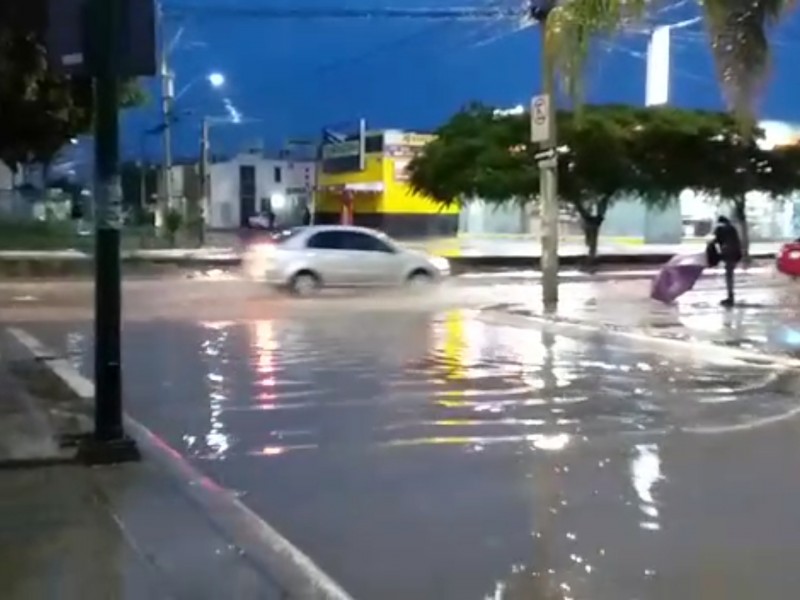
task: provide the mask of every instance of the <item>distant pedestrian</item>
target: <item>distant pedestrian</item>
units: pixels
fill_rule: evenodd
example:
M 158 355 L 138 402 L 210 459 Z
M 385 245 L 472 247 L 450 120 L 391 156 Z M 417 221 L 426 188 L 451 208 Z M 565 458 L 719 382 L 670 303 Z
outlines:
M 270 209 L 267 213 L 268 230 L 272 232 L 275 228 L 276 216 L 274 212 Z
M 734 273 L 736 267 L 743 257 L 743 250 L 739 234 L 736 228 L 727 217 L 720 216 L 715 227 L 713 243 L 716 247 L 720 262 L 724 265 L 726 290 L 728 296 L 720 303 L 724 306 L 731 307 L 735 304 L 734 285 Z
M 305 226 L 309 226 L 311 223 L 311 213 L 307 205 L 303 210 L 302 219 L 302 225 Z

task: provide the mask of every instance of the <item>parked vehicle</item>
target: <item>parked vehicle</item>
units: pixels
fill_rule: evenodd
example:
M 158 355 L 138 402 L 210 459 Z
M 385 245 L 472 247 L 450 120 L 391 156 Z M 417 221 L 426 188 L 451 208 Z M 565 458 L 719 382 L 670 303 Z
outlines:
M 449 262 L 445 258 L 430 256 L 404 247 L 384 234 L 370 229 L 350 226 L 328 225 L 302 227 L 275 233 L 268 241 L 253 246 L 247 254 L 245 268 L 250 276 L 300 296 L 312 295 L 322 288 L 400 286 L 398 285 L 420 286 L 434 284 L 450 274 Z
M 792 277 L 800 277 L 800 240 L 796 240 L 782 246 L 776 258 L 776 266 L 779 272 Z

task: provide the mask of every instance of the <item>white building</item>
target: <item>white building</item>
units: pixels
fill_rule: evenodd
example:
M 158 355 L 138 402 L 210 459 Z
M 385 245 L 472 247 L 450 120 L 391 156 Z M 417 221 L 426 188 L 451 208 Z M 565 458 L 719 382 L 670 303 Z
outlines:
M 255 152 L 241 154 L 230 160 L 212 164 L 209 171 L 210 185 L 209 204 L 206 208 L 208 226 L 213 229 L 232 229 L 247 226 L 250 217 L 272 211 L 276 218 L 276 226 L 301 224 L 304 210 L 310 203 L 316 179 L 316 163 L 307 159 L 294 160 L 290 157 L 271 158 Z

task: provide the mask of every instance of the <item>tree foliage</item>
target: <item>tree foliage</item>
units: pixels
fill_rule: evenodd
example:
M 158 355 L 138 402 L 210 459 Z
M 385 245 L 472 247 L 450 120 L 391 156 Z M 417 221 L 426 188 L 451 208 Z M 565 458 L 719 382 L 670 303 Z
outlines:
M 768 31 L 794 4 L 793 0 L 704 0 L 698 3 L 707 31 L 720 83 L 727 103 L 736 117 L 739 126 L 752 122 L 753 106 L 769 66 L 770 50 Z M 579 101 L 582 77 L 592 42 L 598 38 L 606 38 L 645 20 L 659 5 L 649 0 L 608 0 L 602 3 L 591 0 L 573 0 L 559 3 L 546 0 L 532 0 L 532 6 L 546 6 L 545 10 L 532 9 L 532 16 L 544 23 L 544 45 L 545 59 L 554 67 L 574 99 Z
M 4 0 L 0 5 L 0 118 L 0 159 L 13 169 L 19 164 L 34 161 L 48 162 L 66 141 L 89 130 L 92 124 L 92 81 L 86 78 L 68 78 L 48 70 L 46 54 L 42 39 L 44 30 L 44 2 L 12 0 Z M 141 104 L 145 99 L 142 90 L 134 80 L 124 83 L 120 100 L 123 107 Z
M 755 136 L 742 134 L 736 120 L 728 114 L 667 108 L 640 108 L 612 105 L 584 107 L 579 117 L 567 112 L 558 113 L 559 171 L 559 196 L 580 218 L 592 259 L 596 252 L 598 234 L 608 209 L 621 198 L 638 198 L 649 205 L 662 207 L 676 200 L 681 191 L 691 188 L 733 203 L 737 215 L 747 230 L 744 206 L 746 192 L 757 189 L 778 198 L 800 188 L 800 150 L 793 148 L 764 150 L 757 143 L 760 131 Z M 528 114 L 498 116 L 491 108 L 473 104 L 458 113 L 436 132 L 437 136 L 409 166 L 412 187 L 446 204 L 478 198 L 491 202 L 536 201 L 539 193 L 539 171 L 535 156 L 539 148 L 531 142 Z

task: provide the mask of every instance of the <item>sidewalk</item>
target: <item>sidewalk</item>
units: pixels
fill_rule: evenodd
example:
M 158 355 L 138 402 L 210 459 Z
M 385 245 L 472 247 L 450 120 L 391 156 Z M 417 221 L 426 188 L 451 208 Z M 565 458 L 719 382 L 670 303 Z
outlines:
M 432 240 L 401 242 L 409 248 L 449 259 L 454 273 L 485 270 L 537 269 L 541 256 L 539 240 L 530 238 L 489 239 L 477 238 L 441 238 Z M 172 267 L 196 269 L 220 269 L 238 267 L 247 248 L 241 244 L 227 247 L 209 247 L 197 249 L 160 249 L 127 251 L 122 253 L 122 261 L 127 265 L 143 267 Z M 13 277 L 37 277 L 88 274 L 92 267 L 92 256 L 76 250 L 56 251 L 0 251 L 0 276 Z M 598 266 L 659 266 L 676 254 L 704 251 L 704 243 L 696 241 L 670 245 L 601 241 L 597 262 Z M 560 263 L 566 267 L 584 264 L 587 249 L 582 243 L 566 240 L 559 247 Z M 755 259 L 772 259 L 778 251 L 781 243 L 756 243 L 751 246 L 751 256 Z M 258 243 L 258 238 L 254 237 L 248 243 Z
M 52 464 L 70 457 L 57 447 L 55 423 L 78 423 L 80 419 L 59 420 L 59 412 L 65 411 L 66 398 L 43 398 L 30 394 L 30 387 L 45 389 L 35 372 L 36 365 L 24 364 L 24 379 L 17 375 L 18 358 L 5 350 L 0 359 L 0 385 L 4 391 L 0 416 L 0 490 L 0 586 L 4 600 L 128 600 L 182 598 L 203 600 L 224 598 L 277 600 L 282 597 L 277 587 L 250 563 L 239 549 L 228 542 L 167 474 L 148 461 L 95 469 L 76 464 Z M 13 376 L 8 367 L 15 364 Z
M 695 341 L 790 358 L 800 358 L 800 287 L 789 279 L 777 274 L 749 278 L 740 274 L 737 295 L 738 306 L 731 310 L 723 309 L 718 303 L 725 295 L 721 276 L 702 278 L 694 290 L 681 297 L 676 305 L 664 305 L 649 298 L 650 280 L 602 280 L 589 283 L 567 283 L 561 285 L 559 306 L 554 313 L 545 313 L 539 296 L 524 304 L 498 305 L 488 309 L 522 317 L 529 316 L 573 324 L 583 324 L 602 329 L 643 334 L 652 337 Z
M 457 237 L 406 243 L 408 246 L 453 259 L 474 260 L 481 258 L 503 260 L 540 258 L 541 252 L 540 241 L 534 237 L 501 239 Z M 635 243 L 617 238 L 600 239 L 598 250 L 598 262 L 609 264 L 633 263 L 640 264 L 661 264 L 676 254 L 701 252 L 705 250 L 706 240 L 693 240 L 678 244 L 653 244 Z M 569 238 L 560 240 L 559 254 L 564 264 L 572 264 L 586 257 L 586 246 L 582 241 Z M 778 242 L 759 242 L 751 244 L 751 254 L 753 258 L 773 258 L 782 244 Z

